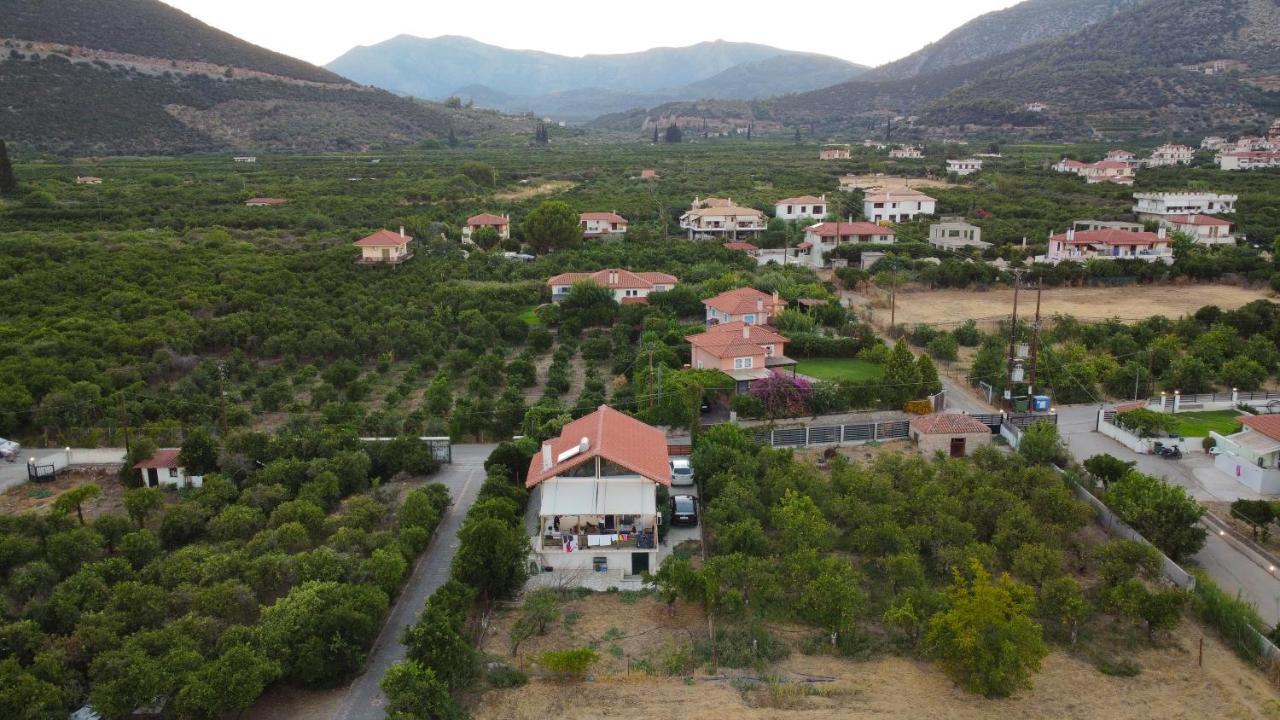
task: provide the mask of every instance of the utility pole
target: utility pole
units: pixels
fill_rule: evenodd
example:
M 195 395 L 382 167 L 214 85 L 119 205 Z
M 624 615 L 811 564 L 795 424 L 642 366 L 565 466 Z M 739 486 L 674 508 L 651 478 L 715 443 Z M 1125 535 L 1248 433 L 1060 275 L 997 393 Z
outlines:
M 218 389 L 220 408 L 220 430 L 221 436 L 225 438 L 227 429 L 226 420 L 226 394 L 224 388 L 224 383 L 226 374 L 225 363 L 219 363 L 218 370 Z
M 1018 329 L 1018 317 L 1017 313 L 1019 292 L 1023 270 L 1019 269 L 1012 271 L 1015 278 L 1013 308 L 1007 362 L 1005 388 L 1006 404 L 1010 410 L 1013 406 L 1013 400 L 1012 393 L 1014 385 L 1014 372 L 1017 361 L 1016 348 Z
M 119 396 L 119 409 L 124 437 L 125 448 L 127 457 L 131 448 L 130 439 L 130 432 L 128 415 L 123 391 Z
M 1037 277 L 1036 293 L 1036 307 L 1029 363 L 1029 371 L 1028 394 L 1033 395 L 1037 377 L 1041 323 L 1041 303 L 1042 283 L 1041 279 Z

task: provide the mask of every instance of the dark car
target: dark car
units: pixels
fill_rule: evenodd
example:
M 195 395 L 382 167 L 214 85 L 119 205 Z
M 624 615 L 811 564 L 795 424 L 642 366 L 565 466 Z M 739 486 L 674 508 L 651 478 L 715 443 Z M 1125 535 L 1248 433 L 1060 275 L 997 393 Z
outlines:
M 698 522 L 697 497 L 690 495 L 677 495 L 671 497 L 671 522 L 672 526 L 681 525 L 696 526 Z

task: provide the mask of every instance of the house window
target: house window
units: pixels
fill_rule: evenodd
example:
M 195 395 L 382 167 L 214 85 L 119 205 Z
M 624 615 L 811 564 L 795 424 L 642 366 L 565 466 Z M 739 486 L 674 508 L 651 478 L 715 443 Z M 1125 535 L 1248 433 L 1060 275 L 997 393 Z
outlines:
M 756 320 L 756 316 L 753 314 L 749 314 L 744 316 L 743 323 L 750 325 L 755 324 Z
M 820 215 L 824 213 L 823 206 L 813 206 L 813 214 Z
M 734 359 L 734 370 L 753 369 L 753 357 L 739 357 Z
M 792 205 L 788 205 L 787 207 L 786 205 L 786 213 L 788 214 L 792 214 L 793 212 L 793 207 Z
M 169 468 L 169 478 L 178 478 L 178 468 Z

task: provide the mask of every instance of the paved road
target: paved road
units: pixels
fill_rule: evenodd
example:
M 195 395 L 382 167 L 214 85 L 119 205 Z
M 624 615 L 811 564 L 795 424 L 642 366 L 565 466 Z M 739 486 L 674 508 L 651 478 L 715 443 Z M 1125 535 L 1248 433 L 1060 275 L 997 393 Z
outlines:
M 961 382 L 953 380 L 944 375 L 939 376 L 946 393 L 946 409 L 962 411 L 968 414 L 986 414 L 1000 412 L 996 409 L 977 396 Z
M 453 503 L 430 545 L 419 559 L 413 573 L 389 614 L 385 625 L 371 650 L 364 674 L 351 683 L 332 720 L 381 720 L 384 716 L 385 698 L 378 684 L 388 668 L 405 657 L 406 651 L 400 640 L 402 631 L 417 620 L 427 598 L 448 579 L 451 561 L 458 545 L 457 534 L 463 518 L 475 500 L 484 479 L 483 463 L 496 445 L 453 445 L 453 464 L 445 466 L 433 480 L 443 483 L 449 488 Z
M 1173 461 L 1150 455 L 1140 455 L 1095 431 L 1097 406 L 1071 406 L 1059 408 L 1059 429 L 1075 458 L 1081 461 L 1098 454 L 1107 453 L 1126 461 L 1136 461 L 1138 470 L 1186 488 L 1190 494 L 1200 500 L 1229 501 L 1234 481 L 1219 482 L 1218 474 L 1202 456 L 1188 455 L 1183 461 Z M 1255 605 L 1264 621 L 1273 626 L 1280 622 L 1280 579 L 1222 538 L 1211 532 L 1204 547 L 1193 559 L 1228 593 L 1238 593 Z M 1239 486 L 1238 496 L 1255 496 L 1246 488 Z

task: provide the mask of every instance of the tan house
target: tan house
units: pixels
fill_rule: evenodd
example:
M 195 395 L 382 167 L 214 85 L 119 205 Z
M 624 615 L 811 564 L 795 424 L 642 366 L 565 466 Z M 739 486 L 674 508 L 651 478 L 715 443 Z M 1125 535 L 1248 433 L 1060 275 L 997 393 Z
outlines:
M 930 455 L 940 452 L 952 457 L 962 457 L 970 455 L 976 448 L 991 444 L 993 435 L 989 427 L 972 416 L 963 414 L 936 413 L 928 415 L 913 417 L 909 424 L 909 435 L 912 442 L 923 454 Z
M 633 272 L 628 270 L 615 268 L 596 271 L 592 273 L 564 273 L 549 278 L 547 284 L 551 289 L 553 302 L 561 302 L 568 294 L 574 284 L 580 282 L 592 282 L 611 291 L 615 301 L 625 304 L 646 303 L 650 293 L 667 291 L 678 285 L 678 279 L 674 276 L 659 272 Z
M 1090 260 L 1141 260 L 1149 262 L 1159 261 L 1168 264 L 1174 262 L 1171 242 L 1162 226 L 1156 233 L 1139 230 L 1106 229 L 1077 231 L 1074 227 L 1063 234 L 1050 235 L 1048 243 L 1048 253 L 1044 256 L 1035 257 L 1035 261 L 1056 265 L 1064 261 L 1083 262 Z
M 672 486 L 666 433 L 602 404 L 598 410 L 566 425 L 558 437 L 544 442 L 539 453 L 531 459 L 526 481 L 532 507 L 537 507 L 538 528 L 532 540 L 533 560 L 543 572 L 560 573 L 567 582 L 602 572 L 617 580 L 658 569 L 658 524 L 666 509 L 657 506 L 657 486 Z
M 482 213 L 468 218 L 462 232 L 462 241 L 470 243 L 473 233 L 480 228 L 491 227 L 496 231 L 500 241 L 510 239 L 510 219 L 508 215 L 498 215 L 490 213 Z
M 712 198 L 702 199 L 695 197 L 690 209 L 681 216 L 679 223 L 681 229 L 687 231 L 689 239 L 719 239 L 729 241 L 747 238 L 752 238 L 765 231 L 767 219 L 764 213 L 753 208 L 738 207 L 729 199 Z
M 768 324 L 787 304 L 776 292 L 771 295 L 749 287 L 743 287 L 721 293 L 703 301 L 706 311 L 706 325 L 725 324 L 735 322 L 743 322 L 747 324 Z
M 1193 238 L 1198 245 L 1235 244 L 1235 239 L 1231 232 L 1231 222 L 1208 215 L 1198 214 L 1169 216 L 1160 221 L 1161 225 L 1177 232 L 1182 232 Z
M 286 204 L 286 200 L 282 198 L 256 197 L 245 201 L 245 206 L 250 207 L 257 207 L 276 206 Z
M 362 265 L 386 265 L 395 266 L 412 258 L 414 253 L 408 247 L 413 238 L 405 234 L 403 226 L 398 234 L 389 230 L 381 230 L 355 242 L 355 246 L 361 248 L 361 256 L 356 262 Z
M 919 147 L 911 146 L 901 146 L 890 150 L 889 157 L 897 159 L 920 159 L 924 157 L 923 152 Z
M 846 145 L 831 145 L 823 147 L 820 151 L 819 156 L 820 160 L 846 160 L 851 158 L 850 148 Z
M 982 249 L 988 248 L 992 245 L 981 240 L 981 228 L 968 223 L 957 217 L 944 217 L 941 222 L 930 225 L 929 243 L 937 248 L 952 250 L 967 247 L 974 247 Z
M 613 235 L 623 235 L 627 232 L 628 221 L 619 214 L 611 212 L 589 212 L 580 214 L 580 223 L 584 238 L 595 238 Z
M 726 324 L 710 326 L 705 332 L 685 337 L 691 343 L 691 366 L 697 369 L 718 369 L 733 378 L 738 392 L 747 392 L 751 383 L 770 377 L 775 369 L 795 366 L 796 362 L 784 356 L 785 348 L 789 340 L 770 327 L 739 322 L 731 322 Z

